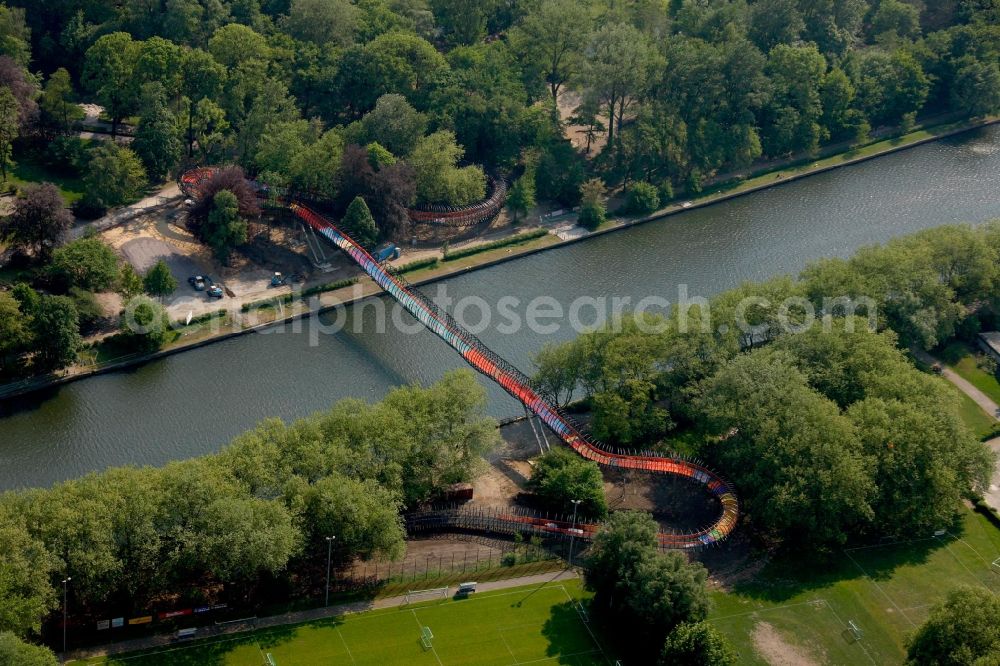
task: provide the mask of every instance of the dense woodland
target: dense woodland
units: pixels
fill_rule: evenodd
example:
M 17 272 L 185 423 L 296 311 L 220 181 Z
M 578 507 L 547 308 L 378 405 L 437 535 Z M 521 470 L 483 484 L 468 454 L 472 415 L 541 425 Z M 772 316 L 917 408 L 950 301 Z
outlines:
M 50 489 L 0 494 L 0 539 L 6 553 L 0 562 L 0 633 L 33 634 L 56 604 L 60 579 L 71 575 L 74 615 L 118 613 L 130 616 L 154 608 L 220 602 L 244 608 L 263 600 L 260 595 L 307 594 L 323 586 L 321 562 L 326 560 L 326 535 L 336 535 L 335 563 L 347 563 L 356 558 L 394 558 L 402 555 L 404 534 L 400 512 L 433 498 L 451 483 L 468 480 L 479 459 L 498 442 L 497 422 L 482 416 L 486 393 L 469 371 L 457 371 L 427 389 L 407 387 L 394 390 L 380 403 L 371 406 L 357 400 L 342 401 L 330 411 L 289 425 L 271 419 L 235 439 L 218 454 L 155 468 L 119 468 L 57 485 Z
M 1000 5 L 994 0 L 356 0 L 8 0 L 0 6 L 0 177 L 22 158 L 86 185 L 73 213 L 88 218 L 130 201 L 190 164 L 232 163 L 250 175 L 324 200 L 371 241 L 408 235 L 407 206 L 470 204 L 486 195 L 490 176 L 511 179 L 514 219 L 540 200 L 582 206 L 581 224 L 600 224 L 607 190 L 621 188 L 637 213 L 765 159 L 815 155 L 822 146 L 864 143 L 873 132 L 905 132 L 920 120 L 988 115 L 1000 109 Z M 645 332 L 635 318 L 540 354 L 538 381 L 563 402 L 576 392 L 586 397 L 597 435 L 618 445 L 679 445 L 717 466 L 739 488 L 748 523 L 764 542 L 819 551 L 892 532 L 938 527 L 985 481 L 992 461 L 959 418 L 954 395 L 936 379 L 915 369 L 900 349 L 927 348 L 996 324 L 1000 230 L 949 227 L 863 250 L 852 259 L 815 262 L 798 277 L 745 285 L 711 299 L 713 323 L 731 319 L 740 298 L 798 298 L 820 305 L 824 296 L 869 296 L 878 304 L 879 331 L 834 309 L 830 330 L 780 336 L 775 306 L 751 309 L 755 330 Z M 246 600 L 261 589 L 292 588 L 322 558 L 323 534 L 338 533 L 337 559 L 398 555 L 403 545 L 399 512 L 427 499 L 445 484 L 468 478 L 473 462 L 497 440 L 494 424 L 482 416 L 483 393 L 469 374 L 458 374 L 427 390 L 399 389 L 377 406 L 351 402 L 289 427 L 269 420 L 218 454 L 157 469 L 116 469 L 42 490 L 0 495 L 0 653 L 27 665 L 52 659 L 14 637 L 33 637 L 55 606 L 61 579 L 71 574 L 77 611 L 138 610 L 185 595 Z M 97 291 L 170 293 L 163 275 L 138 276 L 93 238 L 58 247 L 71 220 L 56 188 L 40 184 L 23 188 L 0 232 L 22 261 L 40 267 L 33 282 L 0 293 L 0 362 L 29 350 L 36 369 L 49 370 L 73 362 Z M 717 646 L 720 664 L 733 658 L 704 624 L 704 571 L 652 552 L 649 522 L 627 515 L 614 520 L 595 548 L 590 585 L 618 618 L 650 627 L 652 651 L 666 638 L 665 661 Z M 198 232 L 221 255 L 246 237 L 247 205 L 236 176 L 207 202 Z M 599 481 L 591 466 L 556 455 L 534 482 L 541 501 L 557 507 Z M 79 101 L 101 105 L 109 134 L 131 136 L 129 145 L 81 139 Z M 649 591 L 676 589 L 691 602 L 680 610 Z M 938 650 L 930 628 L 913 649 Z M 599 517 L 607 509 L 592 491 L 588 513 Z M 143 319 L 163 317 L 154 301 L 145 300 Z M 135 349 L 155 348 L 161 340 L 128 339 Z
M 956 338 L 972 340 L 980 329 L 995 330 L 1000 312 L 1000 222 L 980 227 L 946 226 L 893 240 L 885 245 L 863 248 L 853 258 L 813 261 L 798 278 L 780 277 L 761 283 L 747 283 L 687 309 L 686 331 L 680 307 L 666 318 L 632 316 L 538 353 L 536 381 L 545 392 L 561 403 L 580 396 L 593 416 L 592 429 L 597 437 L 619 445 L 645 447 L 654 442 L 706 459 L 733 482 L 739 493 L 745 516 L 768 541 L 818 552 L 851 540 L 929 532 L 951 522 L 963 498 L 977 496 L 987 484 L 993 468 L 992 456 L 962 421 L 956 391 L 944 381 L 916 368 L 904 353 L 907 348 L 930 349 Z M 743 304 L 746 321 L 740 327 L 736 309 Z
M 993 0 L 873 0 L 639 0 L 628 2 L 557 0 L 143 0 L 138 2 L 6 0 L 0 7 L 0 174 L 22 159 L 56 176 L 82 180 L 83 196 L 72 205 L 77 217 L 92 217 L 133 200 L 189 164 L 235 163 L 191 216 L 190 227 L 223 261 L 248 238 L 259 209 L 242 173 L 323 201 L 328 211 L 365 244 L 411 234 L 407 207 L 426 205 L 462 206 L 484 198 L 492 177 L 513 180 L 508 205 L 515 221 L 539 201 L 581 206 L 579 223 L 593 229 L 605 220 L 605 195 L 623 186 L 627 210 L 646 214 L 678 194 L 698 192 L 709 179 L 740 173 L 757 160 L 815 154 L 823 143 L 846 146 L 865 141 L 873 130 L 905 131 L 919 119 L 984 115 L 1000 109 L 1000 9 Z M 0 375 L 8 380 L 72 365 L 85 337 L 101 323 L 88 273 L 108 274 L 106 254 L 92 244 L 55 251 L 72 220 L 55 186 L 40 183 L 18 186 L 12 213 L 0 220 L 0 239 L 11 252 L 10 268 L 35 291 L 0 292 L 0 329 L 11 331 L 0 344 Z M 128 145 L 80 138 L 81 101 L 103 106 L 106 132 L 131 135 Z M 120 280 L 96 280 L 126 297 L 169 293 L 162 284 L 136 289 L 142 279 L 122 265 Z M 155 349 L 168 337 L 125 334 L 119 354 Z M 142 320 L 164 320 L 155 302 L 143 302 Z M 59 253 L 75 266 L 68 271 L 52 262 Z
M 9 0 L 0 11 L 0 83 L 13 97 L 0 96 L 15 135 L 44 134 L 51 163 L 94 175 L 90 206 L 115 205 L 130 193 L 102 182 L 80 142 L 55 137 L 69 134 L 77 113 L 70 101 L 87 100 L 102 104 L 114 134 L 128 121 L 140 165 L 126 155 L 99 155 L 126 183 L 168 176 L 185 159 L 206 163 L 233 161 L 273 182 L 339 200 L 343 208 L 360 193 L 373 209 L 392 209 L 376 202 L 466 204 L 484 196 L 486 171 L 533 178 L 537 197 L 575 205 L 587 174 L 600 176 L 609 186 L 644 181 L 669 197 L 676 188 L 695 191 L 716 172 L 743 169 L 756 159 L 815 153 L 820 144 L 862 141 L 874 127 L 912 125 L 919 114 L 983 115 L 1000 108 L 1000 9 L 990 0 L 952 0 L 927 4 L 919 0 L 637 0 L 628 2 L 545 0 L 156 0 L 122 3 L 97 0 L 64 0 L 43 3 Z M 555 101 L 567 90 L 579 93 L 570 113 L 591 144 L 603 146 L 593 163 L 569 144 Z M 404 219 L 376 219 L 386 236 L 405 234 Z

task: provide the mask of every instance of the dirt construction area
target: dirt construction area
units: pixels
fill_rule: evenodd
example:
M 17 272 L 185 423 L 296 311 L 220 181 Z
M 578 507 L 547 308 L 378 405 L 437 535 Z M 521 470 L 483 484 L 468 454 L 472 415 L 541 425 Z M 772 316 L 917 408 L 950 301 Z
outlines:
M 176 292 L 164 301 L 171 318 L 180 319 L 190 314 L 197 315 L 223 308 L 237 310 L 245 303 L 285 294 L 292 290 L 290 286 L 270 287 L 270 281 L 275 271 L 287 276 L 298 274 L 305 278 L 304 287 L 310 286 L 310 282 L 327 282 L 353 276 L 357 271 L 347 259 L 336 254 L 326 257 L 331 266 L 325 271 L 315 270 L 300 228 L 280 224 L 264 231 L 239 254 L 234 254 L 229 265 L 225 266 L 216 260 L 207 246 L 200 242 L 185 227 L 186 208 L 179 204 L 152 212 L 101 233 L 101 238 L 112 247 L 141 274 L 161 259 L 167 264 L 178 284 Z M 204 292 L 195 291 L 188 283 L 188 278 L 197 275 L 209 277 L 226 289 L 227 297 L 213 300 Z

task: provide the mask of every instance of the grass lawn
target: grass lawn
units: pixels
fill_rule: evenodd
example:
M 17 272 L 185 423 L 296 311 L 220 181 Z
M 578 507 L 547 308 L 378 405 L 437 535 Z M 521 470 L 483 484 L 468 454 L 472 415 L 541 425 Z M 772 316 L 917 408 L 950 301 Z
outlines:
M 580 582 L 576 580 L 476 594 L 465 600 L 448 599 L 367 612 L 307 624 L 264 630 L 249 634 L 119 657 L 71 662 L 77 664 L 144 666 L 179 665 L 260 666 L 268 653 L 279 666 L 304 666 L 316 664 L 343 664 L 385 666 L 480 664 L 497 666 L 522 663 L 563 664 L 573 666 L 612 665 L 577 609 L 578 601 L 587 599 Z M 421 630 L 428 626 L 433 634 L 432 649 L 426 651 L 421 644 Z
M 21 186 L 43 182 L 50 182 L 56 185 L 68 206 L 83 197 L 85 190 L 82 180 L 77 178 L 69 178 L 53 173 L 27 156 L 18 156 L 14 167 L 8 174 L 8 182 Z
M 764 651 L 774 660 L 781 658 L 829 664 L 900 664 L 904 661 L 906 637 L 925 620 L 932 605 L 940 601 L 949 590 L 960 585 L 982 586 L 1000 595 L 1000 569 L 991 564 L 1000 554 L 1000 532 L 981 516 L 969 510 L 946 536 L 917 538 L 913 540 L 844 550 L 827 562 L 787 559 L 770 563 L 760 575 L 728 592 L 713 592 L 714 608 L 709 620 L 725 634 L 740 654 L 740 664 L 765 664 Z M 856 640 L 847 626 L 852 621 L 863 631 L 862 637 Z
M 1000 383 L 996 376 L 978 367 L 977 362 L 978 350 L 963 342 L 953 342 L 943 349 L 940 356 L 950 368 L 1000 405 Z
M 961 402 L 960 407 L 960 415 L 962 419 L 973 431 L 978 438 L 984 440 L 1000 434 L 1000 423 L 990 416 L 972 399 L 957 389 L 955 389 L 956 393 L 959 397 Z

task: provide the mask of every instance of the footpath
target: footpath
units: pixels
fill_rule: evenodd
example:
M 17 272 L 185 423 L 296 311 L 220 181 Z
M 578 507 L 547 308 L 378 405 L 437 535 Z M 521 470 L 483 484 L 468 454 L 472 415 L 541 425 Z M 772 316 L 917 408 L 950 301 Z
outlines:
M 219 625 L 198 629 L 197 639 L 215 638 L 271 628 L 306 623 L 340 617 L 349 614 L 401 606 L 405 601 L 405 595 L 355 602 L 255 619 L 251 622 Z M 176 638 L 172 633 L 125 641 L 72 651 L 64 655 L 64 662 L 83 662 L 92 659 L 177 645 Z M 554 573 L 547 573 L 478 584 L 477 593 L 534 585 L 541 586 L 560 581 L 576 579 L 580 576 L 577 571 L 569 569 Z
M 1000 421 L 1000 406 L 972 384 L 925 351 L 912 349 L 914 356 L 921 362 L 929 366 L 936 365 L 941 368 L 941 375 L 969 397 L 996 421 Z M 998 456 L 993 476 L 983 496 L 985 503 L 1000 512 L 1000 436 L 983 443 L 988 447 Z

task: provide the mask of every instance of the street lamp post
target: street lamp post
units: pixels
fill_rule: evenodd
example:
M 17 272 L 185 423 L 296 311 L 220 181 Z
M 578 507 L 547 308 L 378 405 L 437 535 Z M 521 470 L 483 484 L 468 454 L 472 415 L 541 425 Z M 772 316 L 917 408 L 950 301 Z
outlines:
M 329 606 L 330 582 L 331 564 L 332 544 L 336 537 L 334 536 L 327 536 L 326 539 L 328 546 L 327 568 L 326 581 L 325 606 Z
M 64 612 L 63 633 L 63 652 L 64 660 L 67 649 L 67 636 L 68 614 L 68 584 L 72 579 L 68 575 L 62 582 L 64 589 L 64 599 L 63 608 Z
M 582 500 L 570 500 L 574 506 L 574 510 L 572 522 L 571 539 L 568 562 L 569 566 L 572 566 L 573 560 L 573 552 L 576 530 L 576 520 L 578 507 Z

